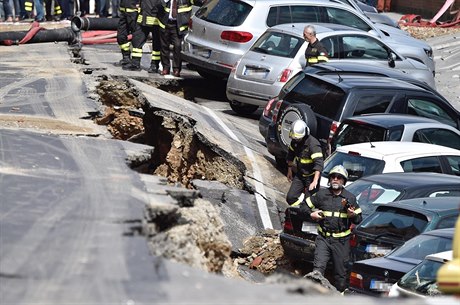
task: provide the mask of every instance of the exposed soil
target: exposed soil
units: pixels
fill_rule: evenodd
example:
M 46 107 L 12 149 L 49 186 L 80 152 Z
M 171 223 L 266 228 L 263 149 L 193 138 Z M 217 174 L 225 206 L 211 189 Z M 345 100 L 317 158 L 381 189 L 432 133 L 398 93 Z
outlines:
M 437 37 L 444 35 L 456 33 L 458 32 L 460 36 L 460 26 L 452 27 L 448 27 L 444 28 L 440 27 L 429 27 L 411 26 L 407 26 L 401 25 L 401 29 L 402 29 L 408 32 L 415 38 L 423 40 L 426 40 L 430 38 Z

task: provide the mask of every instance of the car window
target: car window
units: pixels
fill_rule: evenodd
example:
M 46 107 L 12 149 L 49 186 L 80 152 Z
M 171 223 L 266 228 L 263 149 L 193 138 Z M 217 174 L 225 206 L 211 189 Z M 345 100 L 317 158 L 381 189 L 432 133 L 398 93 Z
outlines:
M 225 26 L 240 26 L 245 20 L 251 11 L 253 7 L 247 3 L 241 1 L 233 0 L 211 0 L 206 2 L 195 14 L 196 17 L 211 23 L 213 23 Z
M 438 229 L 449 228 L 453 228 L 455 227 L 458 216 L 459 215 L 455 215 L 455 216 L 446 217 L 440 220 L 436 228 Z
M 324 47 L 327 49 L 328 53 L 328 57 L 332 59 L 337 59 L 341 58 L 340 54 L 339 40 L 337 36 L 330 36 L 332 37 L 327 37 L 320 40 Z
M 304 42 L 303 38 L 302 38 L 284 33 L 274 32 L 265 32 L 253 45 L 250 50 L 253 52 L 283 57 L 290 58 L 294 58 L 300 48 Z
M 313 6 L 297 5 L 298 6 L 293 5 L 292 7 L 291 5 L 292 18 L 292 22 L 295 23 L 303 23 L 307 22 L 312 23 L 312 22 L 316 23 L 321 21 L 320 16 L 320 8 L 318 7 Z
M 340 147 L 344 145 L 355 144 L 357 143 L 383 141 L 385 140 L 385 136 L 386 130 L 383 128 L 375 126 L 357 123 L 348 124 L 343 122 L 338 130 L 337 135 L 333 140 L 332 148 L 334 151 L 336 147 Z
M 447 238 L 438 236 L 426 235 L 418 235 L 408 241 L 401 247 L 390 253 L 387 257 L 396 258 L 422 260 L 428 255 L 430 254 L 452 250 L 452 238 Z
M 366 181 L 361 181 L 359 180 L 351 184 L 346 187 L 347 190 L 356 196 L 358 203 L 363 211 L 364 215 L 370 214 L 366 211 L 373 212 L 372 204 L 385 203 L 392 202 L 396 200 L 402 194 L 402 190 L 399 190 L 395 188 L 375 183 L 371 183 Z
M 442 292 L 438 288 L 438 284 L 436 280 L 438 271 L 443 265 L 443 263 L 437 261 L 429 260 L 423 260 L 423 262 L 418 265 L 405 274 L 398 282 L 398 286 L 409 291 L 410 291 L 425 295 L 433 296 L 442 295 Z
M 440 160 L 437 156 L 432 156 L 428 157 L 425 157 L 413 159 L 408 160 L 400 162 L 401 165 L 405 173 L 406 172 L 431 172 L 442 173 L 442 169 L 441 165 Z
M 374 113 L 385 113 L 391 102 L 394 96 L 389 94 L 384 94 L 376 92 L 371 92 L 365 91 L 367 92 L 361 92 L 355 93 L 357 102 L 354 110 L 352 115 L 354 116 L 363 114 Z
M 449 167 L 452 172 L 453 175 L 460 176 L 460 156 L 445 156 L 446 160 L 447 159 Z
M 349 175 L 348 178 L 349 181 L 354 181 L 364 176 L 375 174 L 381 174 L 385 166 L 385 162 L 382 160 L 364 157 L 357 154 L 345 153 L 336 151 L 325 161 L 324 168 L 322 172 L 323 176 L 327 176 L 330 170 L 336 165 L 342 164 L 347 170 Z
M 450 130 L 437 128 L 427 128 L 423 129 L 417 130 L 414 134 L 412 142 L 421 142 L 440 145 L 460 150 L 460 136 L 454 132 Z
M 396 237 L 401 239 L 408 240 L 424 231 L 428 223 L 428 218 L 424 215 L 413 211 L 392 207 L 379 206 L 375 212 L 363 220 L 361 224 L 357 228 L 359 231 L 374 235 L 378 235 L 382 237 L 388 236 L 392 238 Z
M 315 78 L 305 77 L 284 97 L 291 103 L 304 103 L 310 106 L 314 113 L 337 121 L 342 107 L 345 93 L 339 88 Z
M 351 59 L 382 60 L 388 60 L 388 52 L 386 47 L 374 38 L 365 36 L 353 35 L 347 36 L 342 36 L 343 46 L 343 58 Z
M 419 99 L 411 98 L 408 101 L 408 114 L 420 116 L 434 119 L 442 122 L 451 126 L 456 127 L 456 121 L 454 118 L 450 117 L 448 113 L 438 105 L 431 101 Z
M 323 22 L 344 25 L 359 29 L 367 32 L 373 29 L 366 22 L 357 15 L 353 14 L 354 13 L 342 9 L 336 8 L 326 7 L 328 20 Z

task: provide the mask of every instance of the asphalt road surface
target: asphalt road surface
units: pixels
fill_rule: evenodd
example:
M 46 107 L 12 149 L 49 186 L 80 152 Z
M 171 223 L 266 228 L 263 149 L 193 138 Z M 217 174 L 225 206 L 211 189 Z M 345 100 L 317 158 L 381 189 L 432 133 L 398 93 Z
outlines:
M 0 304 L 82 304 L 268 304 L 318 302 L 334 304 L 341 301 L 340 297 L 309 293 L 304 283 L 254 285 L 247 282 L 205 273 L 149 254 L 145 237 L 139 234 L 145 204 L 160 203 L 171 200 L 167 194 L 161 191 L 161 185 L 147 187 L 142 175 L 128 168 L 129 160 L 146 158 L 153 147 L 112 140 L 105 129 L 88 119 L 88 113 L 100 111 L 101 106 L 92 94 L 92 90 L 98 79 L 106 74 L 137 78 L 140 72 L 126 72 L 112 65 L 120 58 L 116 46 L 84 46 L 84 64 L 76 64 L 67 44 L 41 44 L 0 47 L 0 191 Z M 138 87 L 151 103 L 158 107 L 188 114 L 199 122 L 197 130 L 224 150 L 242 160 L 247 167 L 247 177 L 256 193 L 253 210 L 259 212 L 261 226 L 277 228 L 276 215 L 283 197 L 279 184 L 285 183 L 283 174 L 275 171 L 271 177 L 263 173 L 273 172 L 272 161 L 261 145 L 254 118 L 246 119 L 232 116 L 225 104 L 202 100 L 195 104 L 137 82 Z M 361 297 L 350 297 L 349 301 L 358 304 L 379 304 L 381 300 Z M 197 77 L 194 71 L 184 71 L 183 77 Z M 402 304 L 420 304 L 419 300 L 403 300 Z M 445 298 L 446 305 L 454 301 Z

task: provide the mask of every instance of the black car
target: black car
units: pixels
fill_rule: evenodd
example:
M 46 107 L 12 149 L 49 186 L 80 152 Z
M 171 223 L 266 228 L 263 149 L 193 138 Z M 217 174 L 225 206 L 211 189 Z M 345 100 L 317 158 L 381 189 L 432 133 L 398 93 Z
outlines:
M 442 229 L 429 231 L 416 236 L 409 240 L 403 245 L 383 257 L 381 257 L 357 261 L 352 265 L 349 282 L 349 289 L 354 292 L 376 296 L 387 293 L 392 285 L 396 282 L 407 272 L 422 261 L 427 255 L 440 252 L 447 251 L 452 249 L 453 239 L 455 228 Z
M 437 173 L 421 172 L 408 172 L 406 173 L 388 173 L 375 175 L 365 176 L 346 186 L 346 189 L 356 196 L 358 203 L 362 209 L 364 218 L 374 212 L 378 204 L 415 198 L 430 197 L 460 197 L 460 177 L 456 176 Z
M 420 142 L 440 145 L 449 147 L 460 150 L 460 131 L 453 127 L 425 117 L 402 114 L 393 114 L 386 113 L 382 114 L 366 114 L 345 119 L 341 123 L 335 132 L 331 140 L 331 152 L 334 152 L 336 148 L 345 145 L 367 142 L 388 141 L 405 141 Z
M 408 114 L 431 118 L 459 129 L 460 125 L 460 114 L 450 103 L 434 90 L 424 88 L 418 84 L 388 77 L 376 77 L 376 75 L 364 75 L 356 73 L 342 73 L 338 70 L 334 73 L 322 75 L 317 73 L 309 73 L 307 69 L 287 82 L 276 99 L 268 103 L 260 120 L 260 126 L 263 122 L 270 121 L 265 135 L 268 150 L 276 159 L 278 163 L 282 165 L 290 142 L 289 133 L 291 123 L 298 119 L 304 120 L 310 128 L 311 134 L 317 138 L 323 145 L 326 155 L 331 151 L 328 145 L 331 138 L 341 121 L 348 117 L 371 113 L 395 113 Z M 263 132 L 262 127 L 258 128 Z
M 385 204 L 379 204 L 374 212 L 367 217 L 357 226 L 353 229 L 353 236 L 350 242 L 352 247 L 352 260 L 357 261 L 365 259 L 383 256 L 387 254 L 392 250 L 399 247 L 412 238 L 422 233 L 436 229 L 447 228 L 453 228 L 460 212 L 460 197 L 425 197 L 398 201 Z
M 391 235 L 391 230 L 387 231 L 389 224 L 382 224 L 382 231 L 379 235 L 366 234 L 366 227 L 359 229 L 357 234 L 350 241 L 352 245 L 358 247 L 353 249 L 352 261 L 370 258 L 371 256 L 382 255 L 388 253 L 392 249 L 404 243 L 405 241 L 422 232 L 443 227 L 447 228 L 453 226 L 459 213 L 460 201 L 460 197 L 434 197 L 429 198 L 402 200 L 393 203 L 372 205 L 371 207 L 375 209 L 379 208 L 378 214 L 367 212 L 368 217 L 364 216 L 362 223 L 366 224 L 369 217 L 373 216 L 376 220 L 380 220 L 381 215 L 386 216 L 391 219 L 399 217 L 404 220 L 417 219 L 419 228 L 424 225 L 427 225 L 420 232 L 416 230 L 409 232 L 401 237 L 397 237 L 395 246 L 395 236 Z M 317 225 L 303 210 L 297 207 L 288 207 L 285 213 L 283 230 L 280 234 L 280 241 L 285 254 L 289 259 L 297 261 L 313 262 L 315 249 L 315 239 L 318 234 Z M 375 254 L 367 250 L 372 250 L 372 246 L 366 250 L 366 245 L 369 244 L 366 238 L 369 235 L 369 240 L 375 242 L 379 248 L 375 248 Z M 414 189 L 406 196 L 423 196 L 423 192 L 418 192 Z M 445 194 L 449 194 L 447 190 L 439 190 L 438 195 Z M 429 189 L 434 190 L 432 194 L 436 194 L 436 188 L 427 187 L 427 193 L 429 193 Z M 438 176 L 442 180 L 443 174 L 434 174 L 433 178 Z M 365 213 L 364 203 L 362 207 L 364 215 Z M 399 198 L 409 198 L 403 195 Z M 400 203 L 403 207 L 397 208 Z M 451 216 L 446 218 L 446 214 Z M 444 209 L 449 211 L 440 211 Z M 362 243 L 358 245 L 358 241 Z

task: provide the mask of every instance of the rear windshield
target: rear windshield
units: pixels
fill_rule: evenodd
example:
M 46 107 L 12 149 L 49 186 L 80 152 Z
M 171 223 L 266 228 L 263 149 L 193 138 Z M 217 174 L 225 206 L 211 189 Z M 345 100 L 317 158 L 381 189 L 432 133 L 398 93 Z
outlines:
M 244 2 L 233 0 L 210 0 L 197 11 L 195 15 L 196 17 L 206 21 L 212 23 L 218 24 L 224 26 L 240 26 L 245 20 L 249 14 L 253 7 Z
M 255 43 L 251 48 L 251 51 L 259 53 L 282 57 L 290 58 L 294 58 L 300 48 L 304 42 L 304 39 L 299 37 L 293 36 L 285 33 L 273 32 L 265 32 Z
M 379 206 L 374 213 L 364 219 L 356 229 L 362 232 L 376 236 L 373 238 L 381 238 L 385 237 L 392 238 L 398 238 L 405 241 L 423 232 L 428 223 L 428 219 L 425 215 L 412 211 L 393 207 Z
M 340 147 L 344 145 L 368 142 L 384 141 L 386 129 L 380 127 L 358 123 L 354 123 L 342 123 L 334 140 L 333 145 L 333 149 Z
M 403 276 L 398 282 L 398 286 L 409 291 L 420 294 L 424 295 L 433 296 L 442 295 L 443 293 L 438 289 L 437 275 L 438 271 L 444 264 L 440 262 L 426 259 Z
M 401 247 L 389 254 L 388 257 L 395 259 L 404 261 L 409 260 L 416 264 L 423 260 L 426 256 L 430 254 L 452 250 L 452 238 L 446 238 L 438 236 L 426 235 L 422 234 L 410 240 Z
M 328 83 L 315 78 L 311 78 L 307 76 L 302 80 L 283 98 L 291 103 L 303 103 L 309 105 L 315 114 L 323 116 L 333 120 L 338 120 L 342 110 L 342 105 L 344 102 L 345 92 L 339 88 Z
M 336 151 L 326 160 L 324 168 L 321 174 L 325 177 L 328 177 L 329 172 L 334 166 L 342 164 L 348 171 L 348 181 L 354 181 L 364 176 L 368 176 L 374 174 L 381 174 L 385 166 L 385 162 L 381 160 L 369 158 L 358 155 L 345 153 Z

